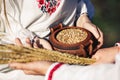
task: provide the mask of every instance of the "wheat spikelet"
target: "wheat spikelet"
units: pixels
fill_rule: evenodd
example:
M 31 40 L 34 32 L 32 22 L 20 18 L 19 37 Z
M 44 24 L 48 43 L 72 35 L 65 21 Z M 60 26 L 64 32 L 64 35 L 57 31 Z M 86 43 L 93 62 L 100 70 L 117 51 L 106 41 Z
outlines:
M 27 63 L 25 62 L 40 61 L 49 61 L 58 62 L 71 64 L 75 64 L 86 65 L 94 63 L 95 61 L 96 60 L 92 59 L 80 57 L 66 53 L 62 53 L 57 51 L 42 49 L 38 48 L 34 48 L 20 47 L 12 45 L 4 45 L 0 44 L 0 64 L 3 64 L 11 62 L 23 62 Z

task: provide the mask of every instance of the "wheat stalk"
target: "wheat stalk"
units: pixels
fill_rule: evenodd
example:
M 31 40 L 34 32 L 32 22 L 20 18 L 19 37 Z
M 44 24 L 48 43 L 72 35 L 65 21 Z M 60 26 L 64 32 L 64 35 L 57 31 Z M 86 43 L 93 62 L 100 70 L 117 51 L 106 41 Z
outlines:
M 71 64 L 75 64 L 86 65 L 94 63 L 96 61 L 93 59 L 80 57 L 66 53 L 62 53 L 57 51 L 49 50 L 45 49 L 35 48 L 22 47 L 11 45 L 4 45 L 0 44 L 0 64 L 3 64 L 11 62 L 22 62 L 27 63 L 25 62 L 40 61 L 49 61 L 58 62 Z

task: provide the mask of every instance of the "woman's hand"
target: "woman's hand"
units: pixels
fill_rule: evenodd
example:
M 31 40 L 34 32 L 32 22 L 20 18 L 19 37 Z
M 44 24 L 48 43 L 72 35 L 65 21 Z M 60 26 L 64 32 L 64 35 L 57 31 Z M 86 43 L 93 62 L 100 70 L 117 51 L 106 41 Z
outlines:
M 28 47 L 39 48 L 43 48 L 52 50 L 52 48 L 50 44 L 47 40 L 43 39 L 39 39 L 37 36 L 34 40 L 35 41 L 32 41 L 28 38 L 26 38 L 26 45 L 25 46 Z M 20 39 L 18 38 L 16 38 L 15 41 L 16 45 L 20 46 L 24 46 L 22 43 Z
M 52 64 L 52 62 L 43 61 L 39 61 L 37 62 L 23 63 L 10 63 L 9 66 L 13 69 L 20 70 L 24 70 L 22 71 L 26 74 L 35 75 L 45 75 L 48 69 Z
M 91 32 L 95 37 L 98 41 L 99 43 L 97 47 L 95 48 L 98 49 L 103 45 L 103 34 L 101 30 L 97 27 L 96 28 L 96 24 L 95 26 L 89 19 L 87 15 L 88 14 L 82 14 L 78 19 L 76 25 L 76 26 L 84 28 Z
M 119 51 L 119 47 L 117 46 L 115 46 L 113 47 L 100 49 L 91 57 L 96 59 L 96 62 L 94 64 L 107 63 L 114 63 L 115 61 L 115 57 L 116 55 Z
M 40 75 L 45 75 L 47 70 L 48 70 L 49 66 L 53 63 L 52 62 L 42 61 L 37 61 L 37 62 L 23 63 L 10 63 L 10 65 L 9 66 L 14 69 L 22 70 L 25 71 L 23 72 L 27 74 Z M 40 39 L 36 37 L 34 40 L 35 41 L 32 41 L 28 38 L 26 38 L 26 45 L 25 46 L 28 47 L 39 48 L 43 47 L 43 48 L 52 50 L 52 48 L 50 44 L 47 40 L 43 39 Z M 16 45 L 20 46 L 24 46 L 22 43 L 20 39 L 18 38 L 16 38 L 15 41 Z

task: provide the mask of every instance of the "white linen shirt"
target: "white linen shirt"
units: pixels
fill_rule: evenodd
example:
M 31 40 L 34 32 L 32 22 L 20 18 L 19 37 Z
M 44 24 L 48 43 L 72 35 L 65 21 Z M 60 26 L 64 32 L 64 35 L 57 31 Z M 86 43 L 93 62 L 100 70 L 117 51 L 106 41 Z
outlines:
M 110 63 L 106 64 L 102 64 L 94 65 L 86 66 L 74 65 L 64 64 L 60 66 L 57 70 L 53 72 L 52 77 L 52 79 L 50 80 L 120 80 L 120 53 L 116 55 L 116 57 L 115 64 Z M 52 65 L 51 65 L 46 75 L 45 80 L 49 80 L 50 71 L 57 65 L 55 64 L 59 64 L 60 63 L 55 63 Z
M 6 9 L 7 15 L 9 22 L 10 26 L 10 30 L 8 27 L 5 23 L 4 12 L 4 8 L 2 8 L 1 13 L 1 19 L 3 23 L 2 24 L 0 28 L 0 30 L 1 32 L 6 31 L 4 32 L 5 37 L 1 39 L 0 43 L 11 43 L 13 44 L 16 37 L 20 38 L 21 39 L 24 44 L 25 42 L 25 40 L 28 36 L 31 39 L 36 35 L 42 38 L 46 36 L 50 33 L 50 27 L 52 27 L 59 24 L 60 23 L 71 26 L 74 24 L 76 16 L 81 14 L 83 13 L 87 13 L 87 9 L 86 5 L 83 0 L 61 0 L 60 4 L 54 13 L 50 15 L 47 13 L 43 13 L 38 7 L 38 2 L 35 0 L 6 0 Z M 77 12 L 77 8 L 79 8 L 79 12 Z M 4 25 L 7 28 L 3 28 Z

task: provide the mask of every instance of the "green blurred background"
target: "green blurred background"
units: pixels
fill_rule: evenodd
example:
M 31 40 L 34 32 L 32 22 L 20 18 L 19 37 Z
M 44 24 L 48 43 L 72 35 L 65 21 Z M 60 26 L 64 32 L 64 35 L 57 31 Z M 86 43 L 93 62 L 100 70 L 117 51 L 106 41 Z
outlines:
M 120 25 L 120 7 L 119 3 L 120 5 L 120 0 L 91 0 L 95 8 L 95 15 L 93 19 L 93 23 L 97 25 L 103 32 L 104 36 L 104 43 L 103 47 L 106 47 L 113 46 L 115 42 L 120 41 L 120 27 L 119 29 Z

